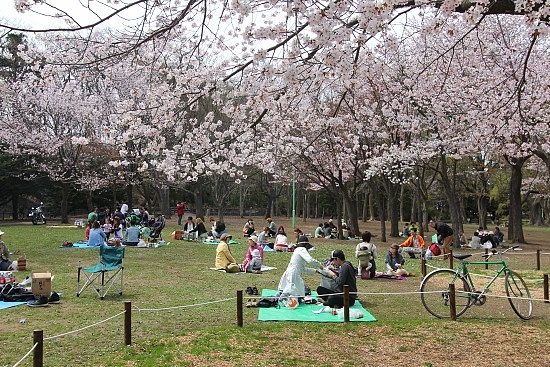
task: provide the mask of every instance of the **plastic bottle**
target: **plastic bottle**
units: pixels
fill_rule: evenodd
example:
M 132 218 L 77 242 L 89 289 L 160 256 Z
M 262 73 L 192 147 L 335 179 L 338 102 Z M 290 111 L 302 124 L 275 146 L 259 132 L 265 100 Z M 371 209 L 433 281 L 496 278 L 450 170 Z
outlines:
M 6 283 L 6 279 L 4 273 L 1 273 L 0 276 L 0 284 L 4 284 Z

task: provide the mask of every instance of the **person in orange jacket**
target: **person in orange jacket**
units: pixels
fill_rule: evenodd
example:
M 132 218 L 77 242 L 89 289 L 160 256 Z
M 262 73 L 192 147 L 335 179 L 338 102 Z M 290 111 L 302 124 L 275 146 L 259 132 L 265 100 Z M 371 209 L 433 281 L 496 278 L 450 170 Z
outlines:
M 424 250 L 425 246 L 425 242 L 422 236 L 420 236 L 415 228 L 414 227 L 411 231 L 410 235 L 400 246 L 400 247 L 411 248 L 420 248 L 420 249 Z M 410 258 L 415 258 L 415 251 L 411 249 L 411 250 L 404 249 L 404 251 L 409 253 Z

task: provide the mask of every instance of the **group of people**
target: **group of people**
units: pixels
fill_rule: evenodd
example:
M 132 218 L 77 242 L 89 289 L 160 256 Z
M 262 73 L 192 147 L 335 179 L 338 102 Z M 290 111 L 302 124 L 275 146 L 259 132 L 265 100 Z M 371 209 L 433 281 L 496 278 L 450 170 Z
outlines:
M 155 236 L 155 233 L 159 234 L 165 224 L 165 219 L 163 215 L 159 214 L 156 219 L 152 219 L 146 207 L 143 206 L 135 210 L 129 210 L 128 204 L 123 204 L 111 212 L 109 208 L 104 208 L 100 209 L 96 207 L 88 215 L 85 236 L 89 246 L 98 246 L 103 244 L 136 246 L 141 239 L 147 239 Z
M 475 231 L 471 239 L 464 247 L 475 249 L 486 248 L 495 248 L 499 247 L 504 240 L 504 236 L 503 232 L 501 232 L 498 226 L 492 231 L 487 231 L 482 228 L 484 227 L 479 227 L 477 231 Z

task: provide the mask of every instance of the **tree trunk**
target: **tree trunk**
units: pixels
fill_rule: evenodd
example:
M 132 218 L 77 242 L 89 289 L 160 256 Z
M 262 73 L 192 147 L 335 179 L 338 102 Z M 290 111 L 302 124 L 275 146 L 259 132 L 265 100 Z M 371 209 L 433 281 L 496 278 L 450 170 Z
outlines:
M 199 179 L 195 184 L 193 189 L 194 205 L 195 205 L 196 217 L 199 217 L 203 219 L 206 219 L 204 210 L 202 190 L 203 186 L 201 180 Z
M 522 203 L 521 198 L 522 171 L 522 167 L 529 157 L 523 157 L 517 158 L 511 157 L 513 158 L 506 158 L 511 168 L 511 175 L 509 189 L 510 200 L 508 236 L 512 243 L 526 243 L 523 232 L 522 225 L 522 216 L 521 207 Z
M 446 156 L 442 154 L 441 159 L 441 173 L 440 173 L 442 185 L 447 198 L 453 231 L 453 239 L 454 247 L 460 247 L 459 235 L 464 232 L 463 228 L 463 224 L 461 221 L 459 202 L 456 190 L 456 184 L 457 176 L 456 171 L 457 167 L 456 160 L 452 160 L 453 165 L 450 177 L 449 174 L 449 168 L 447 164 Z
M 488 198 L 483 194 L 482 194 L 478 196 L 477 202 L 478 212 L 479 214 L 478 219 L 478 223 L 479 227 L 481 227 L 486 230 L 487 228 L 487 212 Z
M 527 202 L 528 202 L 530 215 L 530 224 L 536 226 L 543 226 L 543 214 L 542 197 L 538 195 L 536 196 L 530 196 Z
M 61 223 L 63 224 L 67 224 L 69 223 L 68 214 L 68 206 L 69 188 L 69 184 L 65 183 L 61 183 L 61 207 L 60 205 Z

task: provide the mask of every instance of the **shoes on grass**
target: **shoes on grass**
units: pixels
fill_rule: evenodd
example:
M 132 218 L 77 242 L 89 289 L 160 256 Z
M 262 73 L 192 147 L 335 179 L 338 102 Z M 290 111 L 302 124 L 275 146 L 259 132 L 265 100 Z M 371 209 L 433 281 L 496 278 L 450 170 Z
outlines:
M 25 287 L 31 285 L 32 280 L 31 279 L 28 275 L 24 280 L 19 283 L 19 284 L 21 287 Z
M 252 287 L 252 294 L 255 295 L 259 295 L 259 294 L 258 290 L 256 286 Z
M 246 294 L 249 295 L 253 295 L 253 292 L 252 287 L 247 287 L 246 290 Z
M 48 301 L 48 297 L 44 296 L 40 296 L 39 298 L 28 302 L 27 305 L 30 307 L 45 307 L 49 306 Z
M 54 292 L 52 292 L 48 300 L 48 303 L 51 304 L 59 304 L 60 302 L 60 297 L 58 293 Z

